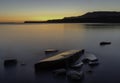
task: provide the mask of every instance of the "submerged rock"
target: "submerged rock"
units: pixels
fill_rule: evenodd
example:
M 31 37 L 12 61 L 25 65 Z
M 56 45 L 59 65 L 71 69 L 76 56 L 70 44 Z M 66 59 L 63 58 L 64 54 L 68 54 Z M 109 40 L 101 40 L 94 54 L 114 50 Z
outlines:
M 64 69 L 58 69 L 53 71 L 54 74 L 57 75 L 66 75 L 67 70 L 63 68 Z
M 81 71 L 82 72 L 78 72 L 73 70 L 71 72 L 70 70 L 67 74 L 67 77 L 69 80 L 78 81 L 83 79 L 84 75 L 85 74 Z
M 86 72 L 88 73 L 92 73 L 93 71 L 91 69 Z
M 22 62 L 21 66 L 25 66 L 27 64 L 23 63 Z

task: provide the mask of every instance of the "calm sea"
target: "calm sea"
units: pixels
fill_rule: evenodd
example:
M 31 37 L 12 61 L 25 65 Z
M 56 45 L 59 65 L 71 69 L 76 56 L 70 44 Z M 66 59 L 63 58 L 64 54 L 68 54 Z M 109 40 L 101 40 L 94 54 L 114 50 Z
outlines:
M 34 64 L 42 58 L 48 56 L 52 56 L 50 55 L 45 55 L 44 50 L 51 48 L 57 49 L 61 51 L 63 51 L 73 49 L 83 49 L 83 48 L 88 52 L 95 54 L 99 59 L 100 65 L 94 68 L 92 68 L 93 72 L 89 74 L 85 72 L 91 68 L 87 67 L 84 71 L 85 75 L 84 81 L 83 79 L 82 83 L 120 83 L 120 31 L 120 24 L 90 24 L 86 24 L 74 23 L 72 24 L 1 24 L 0 27 L 0 83 L 69 83 L 71 82 L 66 79 L 66 77 L 57 77 L 52 74 L 52 71 L 40 73 L 41 74 L 37 74 L 34 70 Z M 5 68 L 3 64 L 4 60 L 6 60 L 7 59 L 17 59 L 18 63 L 15 67 Z M 112 43 L 111 45 L 105 46 L 100 46 L 98 43 L 102 41 L 111 41 Z M 26 65 L 21 65 L 21 64 L 25 64 Z

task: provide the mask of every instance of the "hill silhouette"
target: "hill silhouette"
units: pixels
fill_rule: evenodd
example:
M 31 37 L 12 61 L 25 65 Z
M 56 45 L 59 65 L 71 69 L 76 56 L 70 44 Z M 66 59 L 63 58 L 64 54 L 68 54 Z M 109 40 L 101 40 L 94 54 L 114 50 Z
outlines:
M 45 21 L 26 21 L 23 23 L 120 23 L 120 12 L 110 11 L 97 11 L 95 12 L 89 12 L 81 16 L 71 17 L 66 17 L 62 19 L 51 20 Z

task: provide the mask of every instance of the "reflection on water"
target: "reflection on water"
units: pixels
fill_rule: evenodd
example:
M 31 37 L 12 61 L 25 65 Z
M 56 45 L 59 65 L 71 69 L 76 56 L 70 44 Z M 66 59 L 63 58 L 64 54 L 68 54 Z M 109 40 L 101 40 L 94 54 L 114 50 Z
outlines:
M 94 71 L 90 76 L 89 74 L 85 76 L 85 81 L 84 79 L 83 83 L 101 83 L 112 82 L 110 83 L 120 82 L 120 78 L 119 80 L 120 75 L 117 73 L 120 73 L 120 67 L 119 63 L 120 63 L 119 57 L 120 59 L 120 54 L 119 49 L 120 49 L 119 45 L 120 41 L 120 24 L 81 24 L 77 23 L 75 24 L 28 24 L 8 25 L 0 25 L 0 82 L 7 83 L 20 83 L 18 82 L 39 83 L 39 82 L 46 83 L 50 82 L 57 83 L 67 83 L 68 81 L 64 78 L 57 78 L 52 75 L 51 72 L 48 72 L 36 75 L 35 71 L 34 70 L 34 64 L 42 58 L 46 56 L 44 52 L 45 49 L 52 48 L 59 49 L 60 51 L 72 49 L 79 49 L 83 48 L 90 52 L 94 53 L 100 60 L 100 65 L 94 69 Z M 3 63 L 5 59 L 9 59 L 10 58 L 14 58 L 18 60 L 18 64 L 14 67 L 9 69 L 4 68 L 4 67 Z M 102 41 L 111 41 L 112 43 L 111 45 L 102 47 L 98 45 L 100 44 L 98 43 Z M 20 64 L 25 64 L 24 66 Z

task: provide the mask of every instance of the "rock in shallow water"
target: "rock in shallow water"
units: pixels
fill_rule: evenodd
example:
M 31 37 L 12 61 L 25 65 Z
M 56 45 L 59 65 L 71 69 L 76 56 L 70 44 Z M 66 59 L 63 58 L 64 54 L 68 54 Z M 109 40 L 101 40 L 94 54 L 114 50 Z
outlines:
M 15 59 L 9 59 L 4 61 L 4 66 L 15 66 L 17 64 L 17 60 Z
M 107 42 L 104 41 L 99 43 L 101 44 L 99 45 L 103 46 L 106 45 L 110 45 L 112 43 L 110 42 L 109 42 L 105 41 Z

